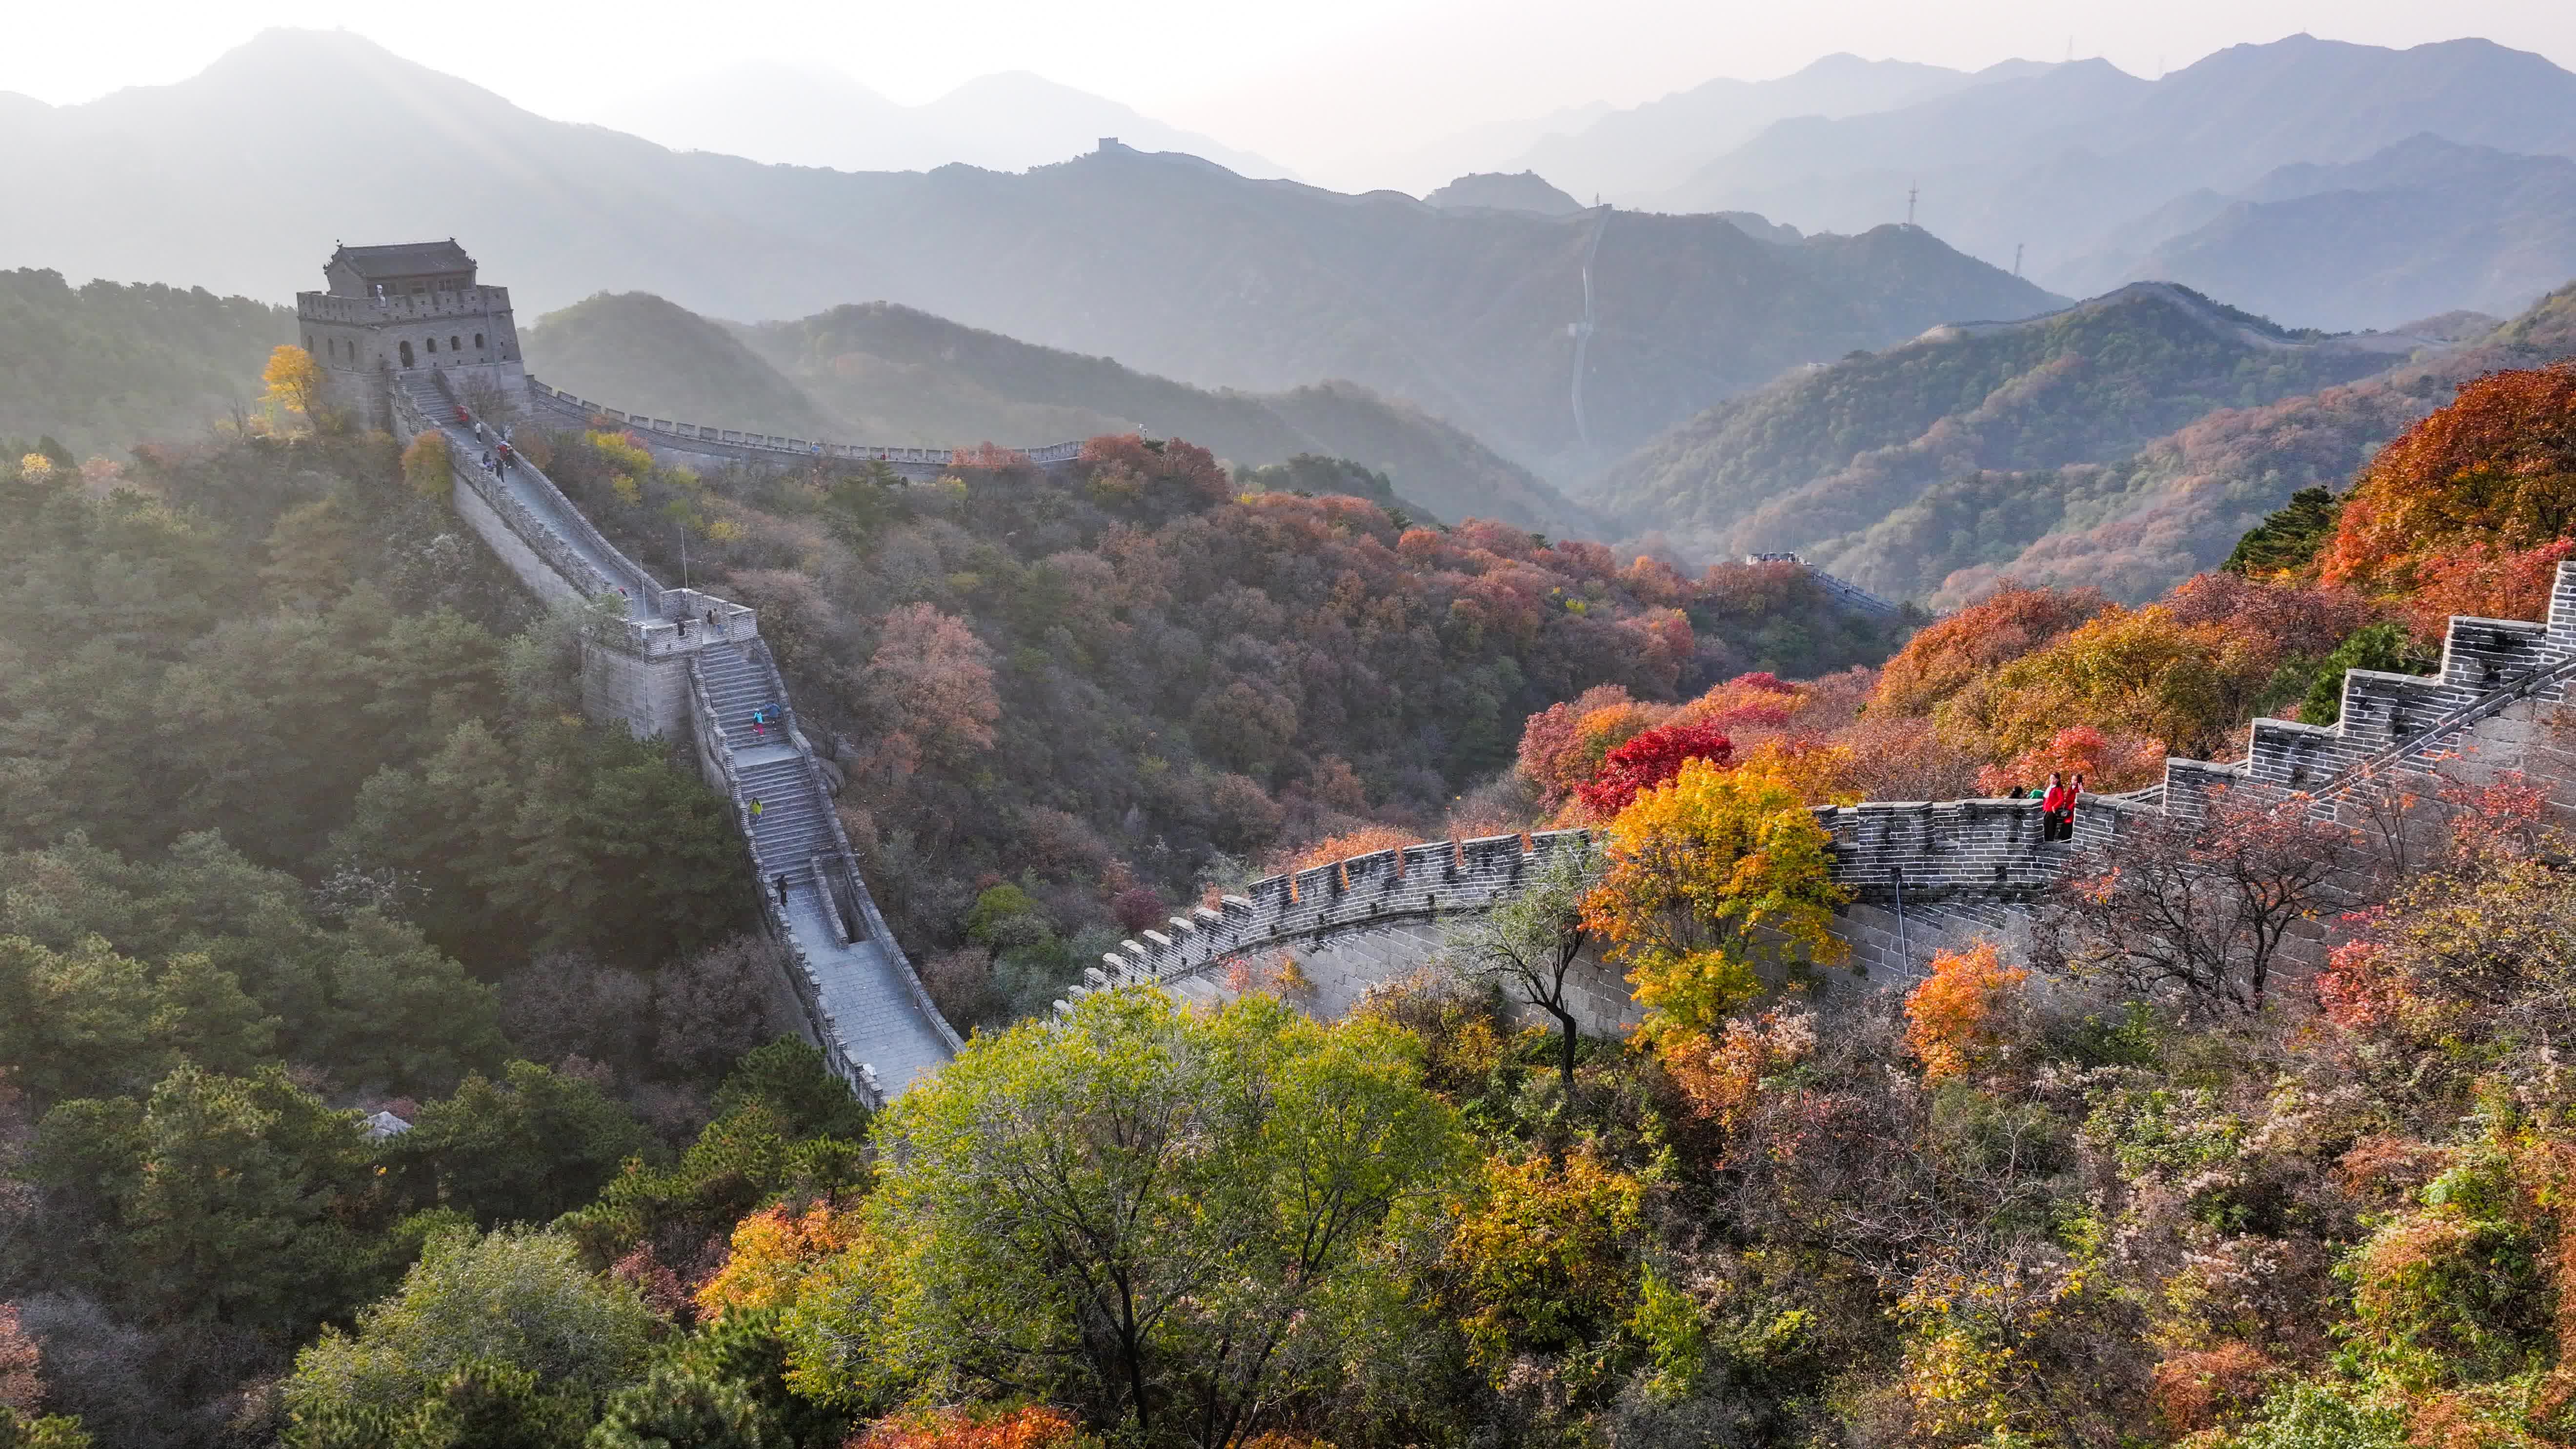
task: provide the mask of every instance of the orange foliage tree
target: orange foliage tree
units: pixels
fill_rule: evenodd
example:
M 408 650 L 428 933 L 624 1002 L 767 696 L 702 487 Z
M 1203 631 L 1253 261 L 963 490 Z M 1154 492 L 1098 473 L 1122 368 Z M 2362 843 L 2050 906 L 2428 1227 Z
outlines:
M 1965 952 L 1938 952 L 1931 961 L 1931 975 L 1915 987 L 1905 1002 L 1907 1044 L 1922 1066 L 1927 1084 L 1965 1075 L 1991 1064 L 2003 1045 L 2000 1016 L 2027 979 L 2027 971 L 2003 966 L 1996 946 L 1982 939 Z
M 999 1410 L 950 1408 L 902 1414 L 883 1419 L 849 1442 L 848 1449 L 1055 1449 L 1080 1443 L 1080 1431 L 1074 1419 L 1050 1406 L 1032 1405 Z
M 723 1266 L 693 1296 L 698 1309 L 712 1321 L 734 1311 L 791 1306 L 806 1275 L 816 1264 L 852 1245 L 859 1224 L 856 1212 L 816 1202 L 799 1215 L 777 1204 L 744 1217 L 733 1229 L 730 1252 Z
M 1978 789 L 1989 795 L 2002 795 L 2017 787 L 2036 789 L 2042 787 L 2052 773 L 2086 776 L 2086 789 L 2118 791 L 2142 787 L 2160 778 L 2166 751 L 2161 740 L 2133 735 L 2108 736 L 2090 724 L 2070 726 L 2004 764 L 1986 766 L 1978 772 Z
M 1987 597 L 1916 632 L 1901 651 L 1882 668 L 1871 710 L 1921 716 L 2002 666 L 2057 641 L 2106 608 L 2109 601 L 2095 590 L 2034 589 L 2008 582 Z
M 2561 363 L 2548 368 L 2493 373 L 2462 386 L 2455 401 L 2423 419 L 2382 449 L 2345 500 L 2334 535 L 2320 555 L 2319 576 L 2327 583 L 2398 592 L 2413 586 L 2423 566 L 2470 543 L 2514 553 L 2554 542 L 2576 531 L 2576 365 Z

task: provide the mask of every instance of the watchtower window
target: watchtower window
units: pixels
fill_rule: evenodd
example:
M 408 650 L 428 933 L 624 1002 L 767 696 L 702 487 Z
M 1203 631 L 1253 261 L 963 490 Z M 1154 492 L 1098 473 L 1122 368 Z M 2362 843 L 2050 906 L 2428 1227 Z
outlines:
M 414 355 L 412 345 L 407 339 L 399 343 L 399 353 L 402 367 L 408 369 L 414 366 Z
M 435 354 L 437 350 L 435 337 L 425 338 L 425 346 L 428 353 Z
M 486 344 L 484 334 L 474 334 L 474 339 L 475 345 L 478 351 L 485 349 Z
M 452 335 L 450 339 L 450 348 L 451 352 L 461 352 L 460 338 Z

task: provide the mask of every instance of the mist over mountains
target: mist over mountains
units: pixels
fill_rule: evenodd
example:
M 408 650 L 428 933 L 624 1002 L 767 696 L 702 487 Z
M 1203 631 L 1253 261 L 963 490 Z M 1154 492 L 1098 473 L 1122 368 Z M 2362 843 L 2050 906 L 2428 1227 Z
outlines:
M 2357 164 L 2419 136 L 2526 156 L 2576 156 L 2576 77 L 2539 56 L 2468 38 L 2396 50 L 2302 37 L 2229 48 L 2153 82 L 2095 60 L 2050 67 L 1869 114 L 1782 120 L 1662 194 L 1622 199 L 1666 210 L 1748 209 L 1803 228 L 1851 230 L 1888 219 L 1910 185 L 1922 188 L 1921 220 L 1965 252 L 2006 264 L 2026 244 L 2027 274 L 2060 290 L 2081 292 L 2116 280 L 2091 258 L 2180 197 L 2244 193 L 2281 167 Z M 2329 327 L 2369 326 L 2364 308 L 2332 301 L 2347 286 L 2322 284 L 2315 312 L 2282 320 Z M 2331 249 L 2299 260 L 2322 277 L 2367 283 Z
M 1115 136 L 1138 149 L 1186 151 L 1250 177 L 1286 177 L 1294 173 L 1267 158 L 1230 148 L 1207 136 L 1162 123 L 1130 107 L 1024 71 L 980 76 L 929 102 L 907 107 L 843 73 L 823 67 L 753 61 L 641 92 L 596 114 L 597 122 L 678 150 L 710 151 L 765 162 L 853 171 L 908 171 L 962 164 L 997 170 L 1019 170 L 1089 151 L 1101 136 Z
M 1128 432 L 1189 439 L 1232 463 L 1257 467 L 1311 453 L 1346 458 L 1387 474 L 1403 498 L 1443 519 L 1490 517 L 1561 537 L 1598 537 L 1607 523 L 1458 428 L 1347 382 L 1326 382 L 1268 394 L 1205 390 L 1134 371 L 1109 360 L 1042 348 L 885 302 L 843 306 L 801 320 L 750 325 L 715 323 L 648 294 L 599 295 L 545 317 L 525 333 L 526 357 L 540 378 L 610 406 L 801 436 L 892 445 L 958 445 L 989 441 L 1022 446 Z
M 1415 404 L 1522 460 L 1575 472 L 1789 366 L 1889 344 L 1947 319 L 2031 315 L 2060 299 L 1953 250 L 1929 232 L 1895 227 L 1774 246 L 1717 217 L 1543 216 L 1435 208 L 1394 192 L 1352 197 L 1287 182 L 1247 180 L 1198 158 L 1115 149 L 1015 175 L 951 166 L 927 173 L 840 173 L 680 153 L 604 129 L 555 123 L 347 35 L 273 31 L 185 84 L 127 91 L 81 107 L 0 106 L 0 187 L 50 200 L 0 220 L 0 262 L 68 259 L 113 277 L 185 277 L 212 288 L 280 299 L 307 285 L 335 239 L 459 235 L 530 315 L 603 290 L 646 290 L 701 313 L 750 319 L 802 316 L 848 302 L 888 300 L 1027 341 L 1097 355 L 1197 386 L 1279 391 L 1338 377 Z M 1588 431 L 1577 427 L 1570 394 L 1589 267 L 1594 311 L 1585 380 Z

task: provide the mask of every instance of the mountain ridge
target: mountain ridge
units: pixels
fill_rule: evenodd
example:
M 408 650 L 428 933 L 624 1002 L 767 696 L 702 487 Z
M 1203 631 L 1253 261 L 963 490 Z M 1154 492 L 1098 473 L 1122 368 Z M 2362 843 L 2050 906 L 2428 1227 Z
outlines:
M 1111 360 L 1045 348 L 888 302 L 846 304 L 793 322 L 716 323 L 650 294 L 602 294 L 540 318 L 523 339 L 532 370 L 550 382 L 618 407 L 799 436 L 897 446 L 965 446 L 987 441 L 1018 446 L 1135 431 L 1192 441 L 1235 463 L 1257 468 L 1312 453 L 1348 459 L 1388 475 L 1404 498 L 1444 519 L 1487 517 L 1559 536 L 1601 536 L 1603 521 L 1463 431 L 1348 382 L 1328 381 L 1275 393 L 1213 392 L 1131 370 Z
M 282 298 L 306 286 L 332 242 L 456 234 L 530 315 L 603 291 L 649 291 L 706 316 L 801 317 L 855 298 L 882 298 L 1040 345 L 1103 357 L 1196 386 L 1274 392 L 1339 377 L 1420 407 L 1527 465 L 1566 478 L 1724 396 L 1761 385 L 1785 368 L 1903 339 L 1944 318 L 2041 312 L 2061 300 L 1916 230 L 1773 246 L 1716 217 L 1546 217 L 1433 207 L 1395 192 L 1347 195 L 1284 180 L 1248 180 L 1198 158 L 1115 147 L 1013 175 L 954 165 L 923 173 L 843 173 L 679 152 L 600 128 L 553 122 L 346 35 L 277 31 L 194 80 L 0 126 L 0 188 L 53 201 L 0 216 L 0 265 L 76 256 L 106 275 L 194 276 L 215 289 Z M 1590 436 L 1577 429 L 1570 399 L 1587 261 L 1597 308 L 1584 385 Z

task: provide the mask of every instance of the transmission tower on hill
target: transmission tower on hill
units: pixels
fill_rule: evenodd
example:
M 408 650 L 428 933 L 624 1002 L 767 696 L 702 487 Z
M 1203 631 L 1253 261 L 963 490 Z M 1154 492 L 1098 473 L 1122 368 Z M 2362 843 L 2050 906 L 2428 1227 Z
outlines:
M 1919 189 L 1918 185 L 1910 184 L 1908 194 L 1908 210 L 1906 224 L 1910 228 L 1914 227 L 1915 221 L 1916 206 Z

